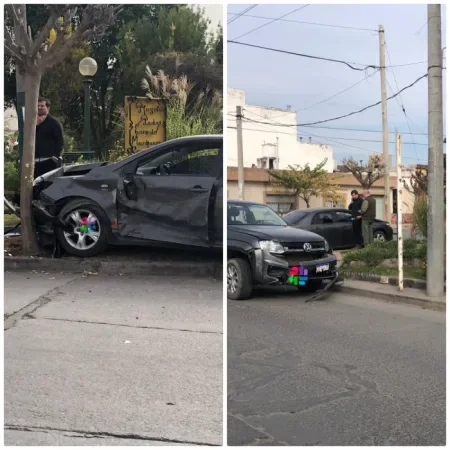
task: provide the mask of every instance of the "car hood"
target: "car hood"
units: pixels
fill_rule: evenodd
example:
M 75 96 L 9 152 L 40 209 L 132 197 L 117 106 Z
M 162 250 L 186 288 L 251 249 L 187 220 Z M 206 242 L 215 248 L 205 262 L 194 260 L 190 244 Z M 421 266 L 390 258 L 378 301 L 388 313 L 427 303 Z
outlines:
M 67 165 L 57 169 L 51 171 L 44 174 L 35 179 L 35 184 L 41 181 L 49 182 L 53 182 L 54 178 L 77 176 L 82 176 L 88 174 L 93 170 L 110 164 L 105 162 L 104 162 L 95 163 L 74 165 Z
M 228 229 L 237 232 L 252 236 L 262 240 L 272 240 L 282 242 L 323 242 L 324 238 L 314 233 L 307 231 L 298 229 L 288 226 L 274 226 L 252 225 L 228 225 Z

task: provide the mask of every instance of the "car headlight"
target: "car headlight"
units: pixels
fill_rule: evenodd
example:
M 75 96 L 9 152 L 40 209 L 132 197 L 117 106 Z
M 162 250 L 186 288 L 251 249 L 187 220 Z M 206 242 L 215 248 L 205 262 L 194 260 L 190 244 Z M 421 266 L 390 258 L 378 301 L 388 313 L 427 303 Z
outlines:
M 326 241 L 328 240 L 324 240 L 324 244 L 325 252 L 329 253 L 330 251 L 330 247 L 328 242 Z
M 261 249 L 269 251 L 270 253 L 277 254 L 282 254 L 284 253 L 284 249 L 282 245 L 278 242 L 272 241 L 260 241 L 260 243 Z

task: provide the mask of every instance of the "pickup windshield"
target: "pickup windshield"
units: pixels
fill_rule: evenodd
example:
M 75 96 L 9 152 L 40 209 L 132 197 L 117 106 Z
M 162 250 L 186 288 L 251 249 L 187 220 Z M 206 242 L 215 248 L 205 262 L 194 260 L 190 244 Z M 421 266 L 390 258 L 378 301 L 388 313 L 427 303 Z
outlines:
M 228 203 L 227 220 L 228 225 L 251 225 L 274 226 L 287 226 L 286 222 L 277 214 L 271 209 L 265 205 L 251 204 Z

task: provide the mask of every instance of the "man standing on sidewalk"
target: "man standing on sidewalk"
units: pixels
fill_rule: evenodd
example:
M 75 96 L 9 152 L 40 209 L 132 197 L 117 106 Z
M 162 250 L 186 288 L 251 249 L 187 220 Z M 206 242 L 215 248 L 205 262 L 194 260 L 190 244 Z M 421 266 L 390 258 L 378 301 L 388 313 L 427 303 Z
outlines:
M 38 103 L 38 113 L 36 130 L 35 159 L 35 178 L 61 166 L 61 162 L 60 158 L 64 145 L 64 137 L 61 123 L 55 118 L 49 114 L 50 101 L 44 98 L 39 98 Z
M 362 194 L 364 200 L 362 204 L 361 210 L 362 228 L 363 237 L 364 241 L 364 245 L 366 245 L 373 242 L 373 223 L 375 219 L 376 215 L 376 202 L 374 198 L 370 194 L 369 190 L 364 190 Z
M 352 215 L 352 222 L 354 239 L 356 246 L 363 247 L 362 228 L 361 219 L 359 218 L 361 215 L 361 210 L 363 199 L 359 194 L 357 190 L 351 191 L 352 201 L 348 208 Z

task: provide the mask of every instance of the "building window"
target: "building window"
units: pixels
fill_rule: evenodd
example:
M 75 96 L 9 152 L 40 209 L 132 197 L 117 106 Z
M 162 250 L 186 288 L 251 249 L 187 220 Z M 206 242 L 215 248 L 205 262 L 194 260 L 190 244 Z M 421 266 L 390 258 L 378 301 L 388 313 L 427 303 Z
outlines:
M 392 194 L 393 198 L 392 199 L 392 212 L 393 214 L 397 214 L 397 189 L 393 189 Z
M 285 214 L 295 209 L 295 196 L 270 195 L 267 196 L 266 204 L 274 211 L 279 214 Z
M 329 201 L 325 202 L 325 207 L 328 208 L 334 208 L 336 207 L 343 208 L 345 207 L 344 203 L 344 199 L 340 199 L 336 201 Z

